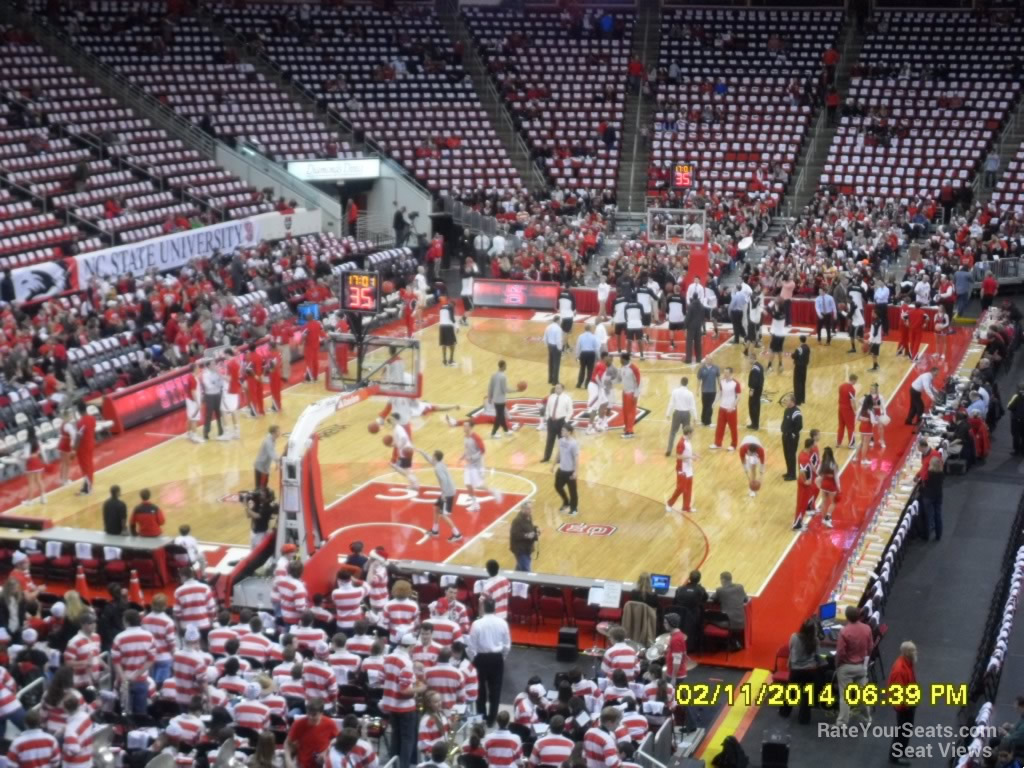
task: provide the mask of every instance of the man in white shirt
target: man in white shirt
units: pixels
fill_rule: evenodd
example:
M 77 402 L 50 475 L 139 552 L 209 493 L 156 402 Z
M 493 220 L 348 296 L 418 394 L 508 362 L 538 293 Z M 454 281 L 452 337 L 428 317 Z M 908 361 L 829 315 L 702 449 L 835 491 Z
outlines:
M 467 644 L 467 653 L 477 670 L 479 678 L 479 693 L 477 701 L 477 713 L 485 716 L 489 727 L 493 727 L 498 712 L 504 668 L 504 661 L 511 647 L 508 623 L 495 614 L 495 602 L 490 598 L 483 598 L 482 603 L 483 615 L 472 623 Z
M 202 388 L 205 410 L 203 434 L 203 439 L 208 440 L 212 420 L 216 418 L 220 440 L 230 439 L 225 437 L 221 419 L 221 404 L 224 381 L 213 360 L 206 360 L 203 365 L 200 381 Z
M 597 287 L 598 311 L 598 318 L 605 317 L 608 315 L 608 301 L 610 294 L 610 288 L 606 276 L 602 275 L 599 283 Z
M 927 394 L 933 403 L 937 395 L 933 387 L 934 376 L 938 371 L 937 367 L 933 366 L 927 371 L 917 376 L 911 384 L 910 395 L 910 410 L 905 421 L 906 425 L 913 425 L 918 423 L 925 412 L 925 403 L 922 395 Z
M 559 372 L 562 353 L 564 345 L 564 335 L 557 316 L 553 316 L 543 335 L 543 340 L 548 350 L 548 384 L 553 386 L 559 384 Z
M 562 384 L 556 384 L 552 393 L 547 399 L 545 405 L 544 419 L 547 427 L 547 437 L 542 464 L 550 461 L 556 441 L 560 435 L 562 428 L 571 418 L 573 410 L 573 404 L 571 396 L 565 392 Z
M 725 367 L 719 383 L 719 410 L 716 431 L 715 442 L 709 449 L 714 450 L 721 448 L 726 426 L 730 429 L 731 444 L 728 450 L 733 452 L 736 448 L 738 440 L 737 427 L 737 419 L 738 397 L 741 392 L 741 385 L 733 376 L 733 371 L 732 367 Z
M 695 395 L 688 389 L 688 377 L 683 376 L 680 380 L 680 385 L 671 391 L 665 418 L 671 417 L 670 435 L 665 455 L 670 456 L 674 446 L 676 435 L 679 429 L 696 422 L 697 418 Z

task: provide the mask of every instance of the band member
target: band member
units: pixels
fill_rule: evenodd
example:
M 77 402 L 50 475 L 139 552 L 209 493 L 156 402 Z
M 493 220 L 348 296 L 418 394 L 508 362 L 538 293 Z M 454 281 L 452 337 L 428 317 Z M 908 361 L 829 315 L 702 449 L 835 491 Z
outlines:
M 240 440 L 240 427 L 238 415 L 242 390 L 241 377 L 242 365 L 237 355 L 232 355 L 224 361 L 224 370 L 228 383 L 223 399 L 223 410 L 230 420 L 231 428 L 226 434 Z
M 283 366 L 282 357 L 276 341 L 271 340 L 263 369 L 268 375 L 270 393 L 272 401 L 271 405 L 272 411 L 281 412 L 282 408 L 282 370 Z
M 558 315 L 561 328 L 563 332 L 563 350 L 568 349 L 570 345 L 569 340 L 575 315 L 576 303 L 571 291 L 567 289 L 562 290 L 558 298 Z
M 869 335 L 869 351 L 872 358 L 873 364 L 871 371 L 875 371 L 879 370 L 878 360 L 881 346 L 884 336 L 884 324 L 880 316 L 876 315 L 873 319 Z
M 640 358 L 643 359 L 644 342 L 643 307 L 635 300 L 626 303 L 625 309 L 627 344 L 626 354 L 633 352 L 633 342 L 635 341 L 638 349 Z
M 320 347 L 324 334 L 322 325 L 318 319 L 310 316 L 306 322 L 302 335 L 304 342 L 304 361 L 306 369 L 305 377 L 307 381 L 317 381 L 319 372 L 319 357 Z M 250 409 L 253 407 L 250 402 Z
M 675 347 L 675 342 L 676 332 L 685 330 L 685 302 L 681 294 L 679 285 L 675 284 L 672 290 L 672 294 L 667 297 L 666 312 L 668 325 L 670 345 L 673 350 Z
M 785 314 L 781 307 L 775 306 L 772 310 L 772 318 L 770 326 L 770 333 L 771 339 L 768 354 L 767 372 L 772 372 L 773 362 L 777 362 L 779 374 L 783 373 L 784 368 L 783 361 L 783 351 L 784 343 L 788 330 Z
M 726 367 L 719 382 L 719 408 L 715 439 L 712 450 L 720 449 L 727 425 L 730 431 L 731 445 L 728 450 L 732 451 L 736 450 L 738 437 L 738 425 L 737 420 L 738 398 L 741 391 L 740 382 L 733 377 L 733 371 L 731 367 Z
M 251 343 L 246 354 L 244 369 L 249 405 L 250 416 L 255 417 L 264 415 L 262 375 L 263 371 L 263 357 L 259 354 L 256 343 Z
M 856 410 L 857 406 L 856 383 L 858 379 L 856 374 L 850 374 L 848 381 L 839 386 L 838 397 L 838 426 L 837 447 L 842 447 L 845 434 L 848 438 L 848 448 L 854 448 L 856 440 L 854 432 L 854 427 L 856 420 Z
M 407 427 L 402 425 L 402 416 L 397 412 L 391 412 L 389 419 L 392 424 L 391 446 L 392 454 L 390 463 L 393 469 L 405 478 L 410 488 L 416 492 L 419 488 L 419 482 L 412 470 L 412 462 L 414 447 Z
M 192 365 L 192 371 L 185 380 L 186 390 L 185 404 L 186 408 L 187 436 L 190 441 L 197 443 L 203 442 L 200 432 L 201 419 L 200 390 L 199 378 L 200 374 L 200 367 L 198 363 Z
M 83 476 L 83 485 L 77 494 L 86 495 L 92 492 L 94 477 L 94 458 L 96 419 L 87 410 L 85 402 L 79 402 L 77 406 L 79 417 L 77 424 L 76 448 L 79 466 Z
M 683 428 L 681 437 L 676 446 L 676 485 L 674 493 L 666 503 L 666 512 L 673 513 L 673 505 L 681 495 L 683 499 L 683 514 L 691 514 L 697 511 L 691 505 L 693 478 L 693 462 L 695 458 L 692 439 L 693 431 L 692 425 L 688 425 Z
M 623 348 L 623 338 L 626 333 L 626 307 L 629 302 L 627 298 L 621 293 L 616 296 L 613 309 L 613 323 L 617 346 L 616 352 L 621 352 Z
M 610 413 L 612 393 L 615 383 L 619 378 L 619 372 L 612 359 L 607 352 L 603 352 L 587 387 L 588 395 L 587 410 L 588 420 L 587 435 L 605 431 Z
M 766 456 L 764 448 L 756 436 L 747 436 L 741 442 L 739 448 L 739 455 L 748 483 L 750 497 L 755 497 L 764 480 L 764 476 Z
M 818 470 L 820 492 L 823 498 L 822 508 L 823 524 L 826 528 L 833 528 L 832 518 L 839 492 L 839 477 L 840 469 L 834 457 L 831 447 L 825 447 Z
M 801 530 L 804 516 L 808 509 L 812 507 L 817 497 L 818 488 L 815 482 L 815 462 L 812 457 L 812 449 L 816 441 L 812 436 L 804 440 L 804 449 L 798 457 L 798 472 L 797 479 L 798 483 L 795 521 L 793 525 L 793 530 Z
M 629 354 L 623 353 L 620 358 L 621 366 L 619 373 L 619 377 L 622 387 L 622 406 L 624 425 L 623 439 L 633 438 L 637 409 L 637 399 L 639 392 L 641 378 L 639 370 L 636 365 L 631 363 Z
M 439 315 L 439 342 L 442 354 L 442 365 L 447 366 L 455 366 L 454 354 L 457 341 L 455 306 L 445 297 L 441 297 Z
M 469 512 L 479 512 L 480 506 L 475 494 L 477 489 L 490 493 L 499 504 L 504 496 L 499 490 L 488 488 L 484 480 L 484 457 L 486 450 L 483 440 L 473 430 L 473 424 L 468 421 L 463 424 L 464 438 L 464 450 L 460 460 L 465 464 L 464 476 L 465 482 L 470 499 Z

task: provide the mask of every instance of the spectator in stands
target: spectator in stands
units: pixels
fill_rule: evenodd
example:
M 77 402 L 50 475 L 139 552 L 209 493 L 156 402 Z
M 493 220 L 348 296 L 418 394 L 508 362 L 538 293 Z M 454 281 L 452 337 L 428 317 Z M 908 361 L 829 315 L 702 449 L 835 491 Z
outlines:
M 315 698 L 306 702 L 306 715 L 297 718 L 290 729 L 284 745 L 285 762 L 288 768 L 320 768 L 322 757 L 340 731 L 333 719 L 324 716 L 324 700 Z

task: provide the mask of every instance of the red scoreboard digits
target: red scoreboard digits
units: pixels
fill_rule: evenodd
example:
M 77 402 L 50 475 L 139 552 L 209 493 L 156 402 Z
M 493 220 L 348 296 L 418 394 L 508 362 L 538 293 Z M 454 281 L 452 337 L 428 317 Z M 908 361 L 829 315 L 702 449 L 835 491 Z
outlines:
M 380 307 L 380 281 L 379 274 L 375 272 L 353 272 L 341 273 L 341 309 L 345 311 L 372 314 L 376 314 Z
M 678 188 L 691 188 L 694 184 L 695 167 L 693 163 L 684 162 L 674 164 L 673 171 L 673 187 Z

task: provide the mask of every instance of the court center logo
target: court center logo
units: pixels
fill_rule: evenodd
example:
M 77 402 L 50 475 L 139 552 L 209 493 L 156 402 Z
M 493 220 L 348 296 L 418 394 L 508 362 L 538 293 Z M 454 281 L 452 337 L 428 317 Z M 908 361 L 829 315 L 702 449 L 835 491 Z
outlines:
M 538 425 L 543 419 L 545 399 L 525 397 L 507 399 L 506 412 L 510 422 L 533 426 Z M 585 428 L 589 424 L 586 401 L 574 401 L 572 414 L 570 421 L 575 428 Z M 612 405 L 608 421 L 608 430 L 620 430 L 625 427 L 620 404 Z M 482 417 L 493 417 L 493 413 L 488 411 L 483 407 L 478 407 L 468 414 L 477 423 L 482 423 Z M 647 409 L 637 406 L 636 422 L 640 422 L 651 412 Z
M 617 526 L 598 524 L 574 523 L 563 523 L 557 530 L 561 533 L 565 533 L 589 536 L 595 536 L 600 537 L 609 536 L 615 533 Z

